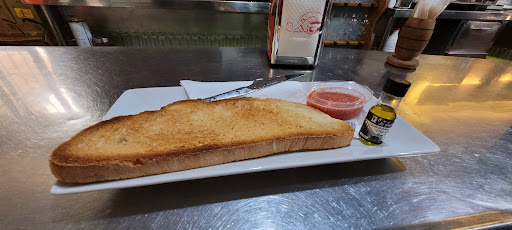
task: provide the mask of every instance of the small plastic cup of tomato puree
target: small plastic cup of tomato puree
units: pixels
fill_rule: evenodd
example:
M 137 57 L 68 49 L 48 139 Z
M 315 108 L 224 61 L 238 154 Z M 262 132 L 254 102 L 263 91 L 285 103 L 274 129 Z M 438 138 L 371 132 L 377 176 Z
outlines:
M 368 87 L 360 85 L 354 82 L 340 82 L 338 83 L 330 83 L 318 84 L 310 88 L 307 92 L 307 102 L 306 104 L 322 111 L 335 118 L 343 120 L 349 120 L 357 117 L 361 113 L 366 102 L 370 100 L 373 93 Z

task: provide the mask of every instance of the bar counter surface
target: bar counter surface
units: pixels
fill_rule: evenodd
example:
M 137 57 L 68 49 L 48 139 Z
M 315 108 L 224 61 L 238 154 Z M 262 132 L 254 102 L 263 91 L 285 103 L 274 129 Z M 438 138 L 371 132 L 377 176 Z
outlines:
M 505 61 L 421 55 L 419 69 L 406 75 L 412 86 L 398 109 L 399 115 L 437 144 L 442 151 L 434 154 L 317 166 L 221 177 L 133 188 L 53 196 L 49 190 L 56 180 L 51 174 L 48 164 L 48 156 L 56 146 L 81 130 L 99 121 L 122 93 L 128 89 L 147 87 L 178 86 L 181 79 L 204 81 L 224 81 L 247 80 L 285 73 L 312 72 L 304 81 L 351 80 L 370 87 L 378 97 L 382 89 L 387 71 L 398 70 L 383 63 L 390 53 L 344 49 L 325 48 L 317 66 L 314 70 L 270 69 L 264 49 L 234 48 L 161 49 L 108 47 L 100 48 L 53 47 L 0 47 L 0 225 L 2 229 L 310 229 L 426 229 L 512 227 L 512 62 Z

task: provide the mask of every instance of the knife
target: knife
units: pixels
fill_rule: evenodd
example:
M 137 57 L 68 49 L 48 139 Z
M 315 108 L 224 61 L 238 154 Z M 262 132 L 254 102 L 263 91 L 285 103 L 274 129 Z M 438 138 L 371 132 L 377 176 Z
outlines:
M 267 87 L 289 80 L 300 77 L 307 74 L 291 74 L 289 75 L 282 75 L 269 78 L 259 78 L 253 81 L 251 85 L 245 87 L 241 87 L 227 92 L 216 95 L 211 97 L 203 98 L 203 100 L 209 102 L 214 101 L 231 98 L 240 97 L 254 92 Z

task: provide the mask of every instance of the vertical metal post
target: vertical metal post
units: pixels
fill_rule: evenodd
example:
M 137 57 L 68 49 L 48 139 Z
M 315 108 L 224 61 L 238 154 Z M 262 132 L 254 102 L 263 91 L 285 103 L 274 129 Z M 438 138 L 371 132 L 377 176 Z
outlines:
M 59 46 L 64 46 L 66 45 L 63 37 L 57 24 L 55 20 L 54 15 L 48 5 L 40 5 L 41 9 L 50 27 L 52 33 L 56 41 Z

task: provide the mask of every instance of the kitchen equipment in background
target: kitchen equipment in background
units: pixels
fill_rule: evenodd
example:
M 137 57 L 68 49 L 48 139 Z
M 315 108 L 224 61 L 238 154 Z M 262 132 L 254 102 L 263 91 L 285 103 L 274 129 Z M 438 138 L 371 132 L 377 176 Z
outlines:
M 397 0 L 390 0 L 388 3 L 388 8 L 390 8 L 390 9 L 394 8 L 397 2 Z
M 398 35 L 400 31 L 400 30 L 398 27 L 389 37 L 386 41 L 385 45 L 383 49 L 384 52 L 393 52 L 395 51 L 396 45 L 398 39 Z
M 89 28 L 86 22 L 82 20 L 77 19 L 73 19 L 68 22 L 70 28 L 73 35 L 78 46 L 88 47 L 92 47 L 93 45 L 93 38 Z
M 472 21 L 468 21 L 463 24 L 461 29 L 456 38 L 452 41 L 452 45 L 448 49 L 446 54 L 450 56 L 459 56 L 480 58 L 484 58 L 488 55 L 488 50 L 491 46 L 496 34 L 502 26 L 502 22 L 490 22 Z
M 267 42 L 267 36 L 263 33 L 248 33 L 232 34 L 221 31 L 217 33 L 200 32 L 192 33 L 162 32 L 105 32 L 101 33 L 103 37 L 108 37 L 115 46 L 127 46 L 150 47 L 256 47 L 261 48 L 266 46 Z
M 291 65 L 316 66 L 321 51 L 324 29 L 327 23 L 332 5 L 331 0 L 304 0 L 288 1 L 276 0 L 271 3 L 268 21 L 268 54 L 271 64 Z
M 93 42 L 94 46 L 112 46 L 111 42 L 110 41 L 107 37 L 100 37 L 96 38 L 93 38 Z
M 30 45 L 45 46 L 54 44 L 53 39 L 49 33 L 45 19 L 40 13 L 37 6 L 27 5 L 20 0 L 0 0 L 0 45 Z
M 166 8 L 160 5 L 146 8 L 138 6 L 134 7 L 89 7 L 67 6 L 47 6 L 55 7 L 57 11 L 56 18 L 62 18 L 63 24 L 76 18 L 85 21 L 90 29 L 93 38 L 107 37 L 113 46 L 160 47 L 250 47 L 267 48 L 267 25 L 268 7 L 265 12 L 245 13 L 220 12 L 201 8 L 182 10 L 170 6 Z M 61 28 L 66 41 L 70 45 L 76 45 L 76 40 L 67 26 Z M 182 1 L 175 3 L 176 7 L 188 5 Z M 196 0 L 190 3 L 200 4 Z M 200 3 L 208 4 L 204 0 Z M 262 5 L 265 3 L 258 3 L 255 5 Z
M 395 7 L 400 8 L 410 8 L 412 4 L 413 0 L 397 0 L 395 6 Z

